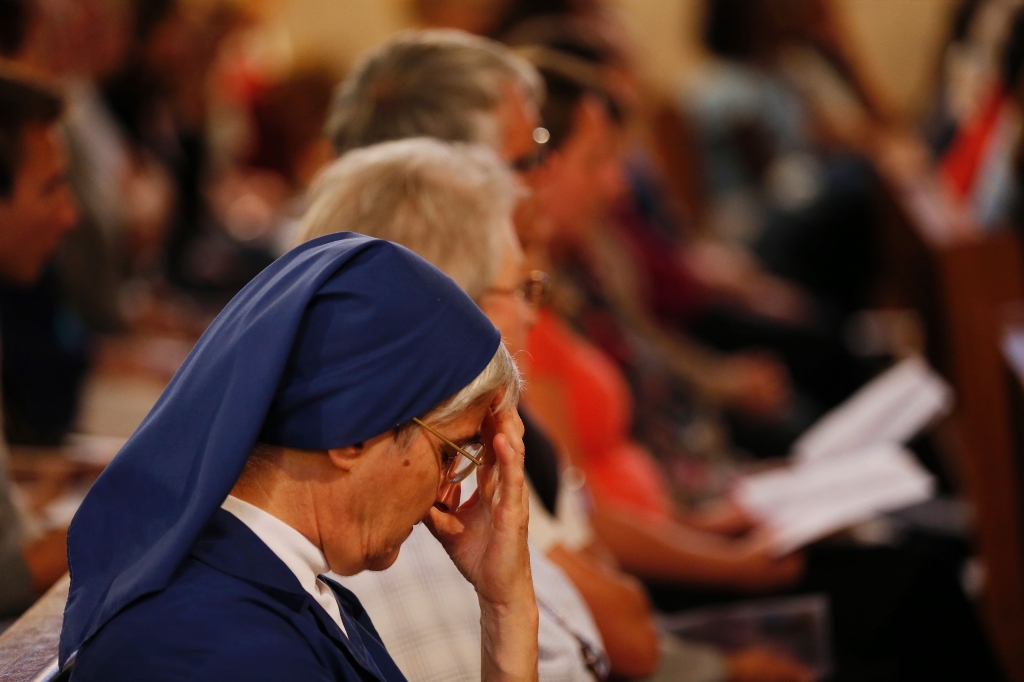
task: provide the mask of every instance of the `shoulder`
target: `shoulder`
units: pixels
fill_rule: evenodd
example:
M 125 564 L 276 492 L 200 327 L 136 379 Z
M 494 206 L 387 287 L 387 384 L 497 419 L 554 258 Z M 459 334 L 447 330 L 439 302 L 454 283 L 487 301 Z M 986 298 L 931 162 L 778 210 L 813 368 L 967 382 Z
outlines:
M 151 682 L 238 679 L 261 681 L 299 679 L 315 681 L 333 679 L 289 613 L 289 607 L 250 584 L 194 563 L 167 589 L 139 600 L 117 615 L 80 649 L 75 665 L 74 682 L 145 680 Z

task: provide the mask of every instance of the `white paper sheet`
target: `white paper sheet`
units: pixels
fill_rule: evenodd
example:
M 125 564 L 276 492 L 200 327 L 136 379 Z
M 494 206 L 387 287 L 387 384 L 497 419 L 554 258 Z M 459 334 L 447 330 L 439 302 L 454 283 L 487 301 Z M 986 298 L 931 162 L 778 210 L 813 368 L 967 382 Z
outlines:
M 954 402 L 953 389 L 924 360 L 915 357 L 904 360 L 863 387 L 841 405 L 824 416 L 797 440 L 792 451 L 793 458 L 801 463 L 839 456 L 880 443 L 906 443 L 927 426 L 951 410 Z
M 880 444 L 840 456 L 798 462 L 786 467 L 744 477 L 737 484 L 733 492 L 735 501 L 772 531 L 776 552 L 781 555 L 880 514 L 924 501 L 933 495 L 935 484 L 933 477 L 918 463 L 912 453 L 895 444 Z

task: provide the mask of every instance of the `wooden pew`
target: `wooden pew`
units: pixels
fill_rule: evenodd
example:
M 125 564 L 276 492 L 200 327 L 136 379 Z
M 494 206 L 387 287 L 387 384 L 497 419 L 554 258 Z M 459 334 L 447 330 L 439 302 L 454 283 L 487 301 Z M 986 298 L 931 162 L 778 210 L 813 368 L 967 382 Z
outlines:
M 70 580 L 66 575 L 0 636 L 0 682 L 63 682 L 64 678 L 57 668 L 58 645 Z
M 1012 414 L 1006 384 L 1006 366 L 1001 349 L 1003 311 L 1008 304 L 1024 299 L 1024 255 L 1017 237 L 1011 229 L 981 232 L 966 213 L 953 206 L 925 160 L 922 145 L 911 135 L 893 135 L 881 141 L 875 159 L 885 187 L 883 239 L 887 263 L 884 289 L 891 305 L 916 309 L 925 323 L 929 358 L 954 383 L 959 401 L 952 424 L 955 463 L 975 513 L 978 547 L 985 566 L 984 612 L 995 644 L 1011 681 L 1024 682 L 1024 518 L 1021 514 L 1024 470 L 1014 448 L 1013 434 L 1022 416 Z

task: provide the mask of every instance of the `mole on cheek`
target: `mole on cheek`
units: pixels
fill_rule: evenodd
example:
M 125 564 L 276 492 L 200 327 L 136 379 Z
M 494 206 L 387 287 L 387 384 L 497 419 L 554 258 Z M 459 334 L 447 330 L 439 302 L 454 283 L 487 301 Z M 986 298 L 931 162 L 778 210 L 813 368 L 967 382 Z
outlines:
M 407 467 L 410 466 L 410 460 L 406 459 L 403 463 L 403 466 Z

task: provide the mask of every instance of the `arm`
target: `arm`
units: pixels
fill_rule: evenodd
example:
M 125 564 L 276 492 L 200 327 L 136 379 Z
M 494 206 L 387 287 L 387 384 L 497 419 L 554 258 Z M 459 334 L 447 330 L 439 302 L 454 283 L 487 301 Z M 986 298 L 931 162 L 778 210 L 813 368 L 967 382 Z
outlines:
M 660 664 L 662 670 L 672 670 L 664 667 L 685 662 L 670 653 L 667 661 L 661 661 L 659 639 L 644 590 L 635 580 L 600 562 L 586 551 L 573 552 L 556 545 L 546 554 L 551 561 L 561 567 L 583 596 L 600 631 L 616 677 L 629 678 L 647 677 L 654 674 Z M 722 664 L 729 682 L 810 682 L 814 677 L 807 668 L 795 660 L 769 650 L 753 648 L 723 654 Z M 695 646 L 676 640 L 673 646 L 678 652 Z M 696 646 L 698 650 L 705 651 L 707 647 Z M 708 651 L 704 656 L 717 655 Z
M 749 591 L 767 590 L 790 585 L 798 580 L 803 570 L 803 557 L 797 554 L 776 558 L 771 552 L 767 536 L 756 533 L 744 539 L 735 540 L 691 529 L 678 523 L 653 520 L 621 508 L 599 504 L 592 520 L 598 536 L 608 545 L 627 571 L 644 578 L 670 582 L 679 582 Z
M 591 520 L 597 534 L 626 571 L 643 578 L 747 589 L 766 589 L 796 582 L 802 570 L 802 560 L 797 555 L 778 559 L 772 556 L 765 538 L 757 536 L 736 540 L 688 527 L 683 523 L 664 520 L 652 520 L 648 517 L 598 499 L 595 513 Z M 549 434 L 553 435 L 579 467 L 587 469 L 566 408 L 564 393 L 557 383 L 532 376 L 526 399 L 531 410 Z
M 704 346 L 685 335 L 667 329 L 656 321 L 642 305 L 635 274 L 622 259 L 623 249 L 606 234 L 593 239 L 591 253 L 602 276 L 601 283 L 605 293 L 624 323 L 663 360 L 666 368 L 679 378 L 694 385 L 708 398 L 720 404 L 737 407 L 753 414 L 772 416 L 778 414 L 791 399 L 788 372 L 777 360 L 763 354 L 753 353 L 724 354 Z
M 621 677 L 646 677 L 654 672 L 659 661 L 658 639 L 646 593 L 636 580 L 600 564 L 585 553 L 571 551 L 557 545 L 547 552 L 548 558 L 562 569 L 580 593 L 587 605 L 602 637 L 614 674 Z
M 432 507 L 424 521 L 463 574 L 475 587 L 480 601 L 482 666 L 481 675 L 483 682 L 536 681 L 538 676 L 538 612 L 535 599 L 527 545 L 529 505 L 523 470 L 522 422 L 516 412 L 492 415 L 485 421 L 483 438 L 493 444 L 486 451 L 483 463 L 477 472 L 478 490 L 471 501 L 454 513 L 446 514 Z

